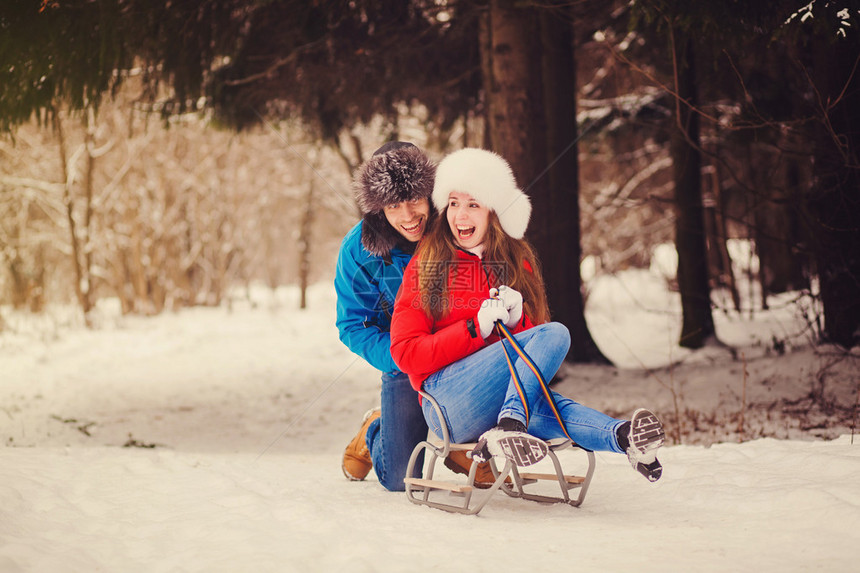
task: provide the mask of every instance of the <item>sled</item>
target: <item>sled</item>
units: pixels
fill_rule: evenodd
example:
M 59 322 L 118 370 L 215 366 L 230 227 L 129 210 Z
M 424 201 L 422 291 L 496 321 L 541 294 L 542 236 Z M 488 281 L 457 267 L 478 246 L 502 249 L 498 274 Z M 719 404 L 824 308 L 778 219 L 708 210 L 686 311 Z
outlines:
M 458 475 L 453 479 L 435 479 L 438 463 L 443 462 L 452 451 L 472 451 L 477 444 L 471 443 L 460 444 L 451 442 L 447 427 L 442 424 L 442 439 L 435 438 L 420 442 L 413 450 L 406 471 L 407 476 L 415 475 L 415 466 L 421 452 L 425 452 L 425 478 L 408 477 L 404 479 L 406 495 L 410 502 L 455 513 L 477 515 L 499 489 L 511 497 L 546 503 L 564 503 L 576 507 L 582 504 L 589 488 L 595 467 L 595 457 L 593 452 L 581 448 L 571 440 L 564 438 L 550 441 L 546 459 L 551 462 L 554 472 L 542 473 L 522 471 L 508 458 L 500 469 L 493 457 L 488 462 L 496 479 L 488 489 L 479 489 L 474 485 L 477 463 L 473 463 L 464 484 L 462 476 Z M 557 452 L 568 448 L 578 449 L 585 453 L 587 466 L 583 476 L 564 473 Z M 443 420 L 441 409 L 435 399 L 424 391 L 418 391 L 424 400 L 429 400 L 439 420 Z M 554 482 L 558 487 L 558 494 L 536 489 L 540 482 Z M 575 489 L 577 496 L 571 497 Z

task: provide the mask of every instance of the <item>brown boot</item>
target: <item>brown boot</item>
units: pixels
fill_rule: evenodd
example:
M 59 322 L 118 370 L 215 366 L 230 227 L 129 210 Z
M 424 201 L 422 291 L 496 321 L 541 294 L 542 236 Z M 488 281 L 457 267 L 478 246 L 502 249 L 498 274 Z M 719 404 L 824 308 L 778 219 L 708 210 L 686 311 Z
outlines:
M 471 467 L 472 461 L 463 450 L 452 450 L 444 461 L 444 465 L 454 472 L 459 474 L 468 475 Z M 474 483 L 475 487 L 482 489 L 486 489 L 490 488 L 496 479 L 488 462 L 482 462 L 477 466 Z M 511 483 L 510 478 L 506 478 L 506 483 Z
M 342 470 L 347 479 L 354 481 L 359 481 L 364 479 L 372 468 L 372 462 L 369 451 L 366 444 L 366 436 L 369 425 L 381 415 L 380 409 L 375 409 L 367 412 L 362 421 L 362 426 L 357 434 L 345 448 L 342 464 Z

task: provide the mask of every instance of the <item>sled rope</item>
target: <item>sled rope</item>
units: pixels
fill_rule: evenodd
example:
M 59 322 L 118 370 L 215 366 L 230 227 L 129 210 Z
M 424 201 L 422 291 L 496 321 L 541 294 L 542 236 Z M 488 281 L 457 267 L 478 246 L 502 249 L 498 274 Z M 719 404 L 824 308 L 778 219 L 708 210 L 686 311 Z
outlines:
M 526 419 L 525 425 L 528 426 L 530 418 L 530 411 L 527 399 L 518 373 L 514 365 L 510 352 L 503 342 L 505 341 L 500 341 L 505 354 L 507 362 L 513 378 L 518 394 L 523 405 Z M 496 325 L 500 327 L 499 332 L 501 338 L 502 334 L 501 328 L 505 328 L 499 320 Z
M 523 386 L 518 374 L 515 368 L 510 354 L 504 343 L 507 340 L 519 356 L 535 375 L 559 425 L 563 433 L 569 440 L 574 441 L 568 433 L 561 416 L 559 409 L 551 391 L 540 370 L 531 358 L 524 350 L 507 327 L 499 320 L 496 324 L 497 329 L 502 340 L 502 344 L 513 379 L 526 413 L 526 426 L 528 426 L 529 414 L 529 408 Z

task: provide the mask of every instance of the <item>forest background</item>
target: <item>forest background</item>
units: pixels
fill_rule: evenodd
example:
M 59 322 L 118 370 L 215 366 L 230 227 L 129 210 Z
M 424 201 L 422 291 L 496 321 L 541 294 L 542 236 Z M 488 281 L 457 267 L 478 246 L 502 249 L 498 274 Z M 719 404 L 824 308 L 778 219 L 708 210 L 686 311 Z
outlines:
M 772 295 L 791 292 L 808 328 L 771 342 L 778 353 L 794 338 L 854 347 L 860 337 L 860 140 L 860 5 L 854 1 L 775 2 L 650 0 L 624 1 L 232 0 L 6 0 L 0 11 L 0 305 L 40 312 L 52 303 L 75 302 L 90 326 L 99 300 L 116 297 L 125 313 L 153 314 L 186 306 L 225 304 L 236 286 L 308 284 L 330 278 L 339 241 L 359 216 L 348 186 L 354 169 L 383 141 L 412 140 L 436 159 L 465 145 L 492 149 L 506 158 L 535 206 L 528 236 L 542 259 L 553 318 L 566 324 L 573 333 L 572 362 L 606 362 L 587 330 L 582 276 L 650 265 L 654 251 L 673 243 L 678 263 L 666 276 L 682 297 L 680 345 L 694 349 L 716 342 L 712 313 L 766 310 Z M 753 307 L 740 308 L 738 268 L 757 286 Z

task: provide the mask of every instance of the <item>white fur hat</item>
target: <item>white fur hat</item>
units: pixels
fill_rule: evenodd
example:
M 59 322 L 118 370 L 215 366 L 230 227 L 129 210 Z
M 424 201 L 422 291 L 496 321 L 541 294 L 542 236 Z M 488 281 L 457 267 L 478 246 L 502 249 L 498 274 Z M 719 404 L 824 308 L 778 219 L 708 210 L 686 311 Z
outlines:
M 455 191 L 469 194 L 481 204 L 495 211 L 505 232 L 514 239 L 523 239 L 532 212 L 529 198 L 519 189 L 509 164 L 499 155 L 490 151 L 474 148 L 464 148 L 448 155 L 438 164 L 432 198 L 435 206 L 440 213 L 447 208 L 450 192 Z

